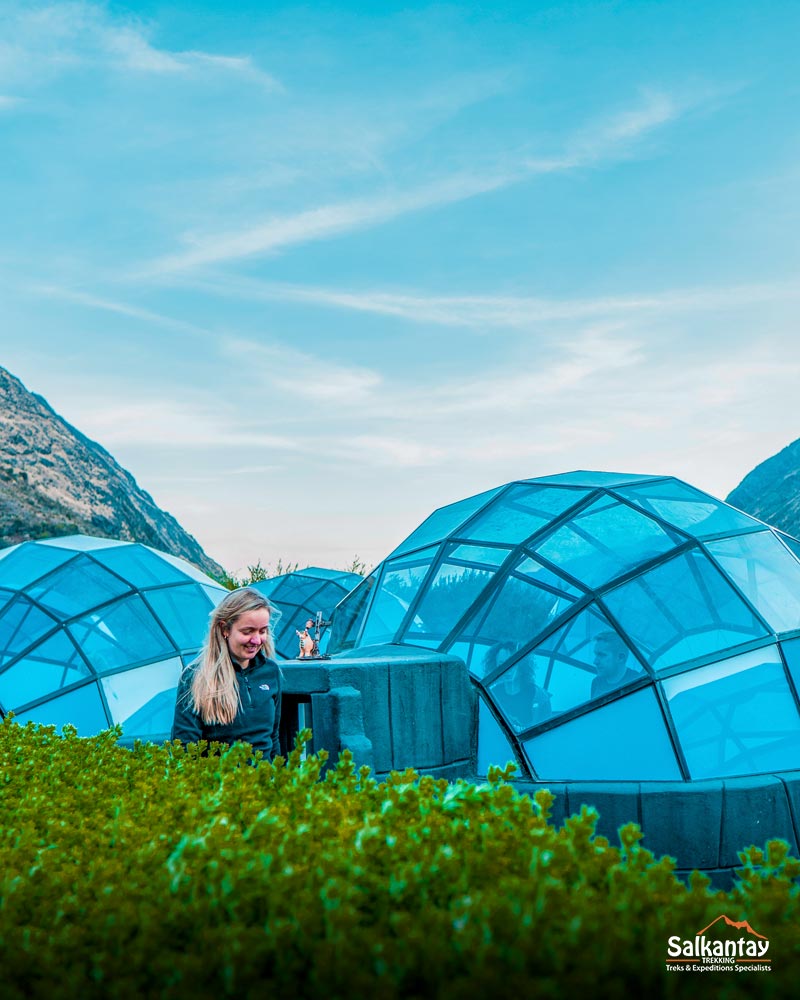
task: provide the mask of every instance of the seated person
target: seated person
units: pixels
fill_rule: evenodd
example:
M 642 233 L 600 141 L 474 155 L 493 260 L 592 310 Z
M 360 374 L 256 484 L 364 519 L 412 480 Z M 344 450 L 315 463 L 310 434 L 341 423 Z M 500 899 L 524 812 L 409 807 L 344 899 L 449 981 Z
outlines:
M 616 690 L 624 685 L 641 677 L 641 673 L 626 666 L 629 650 L 619 635 L 611 630 L 599 633 L 595 638 L 594 663 L 597 672 L 592 681 L 591 690 L 591 698 L 597 698 Z
M 533 658 L 529 655 L 500 677 L 492 687 L 500 705 L 515 730 L 520 731 L 545 720 L 552 714 L 550 693 L 537 683 Z

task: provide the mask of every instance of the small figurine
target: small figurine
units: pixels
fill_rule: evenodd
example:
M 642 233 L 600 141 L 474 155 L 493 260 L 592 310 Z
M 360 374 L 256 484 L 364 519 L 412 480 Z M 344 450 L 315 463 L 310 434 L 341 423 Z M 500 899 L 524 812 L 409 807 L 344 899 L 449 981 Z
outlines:
M 303 630 L 295 630 L 299 640 L 299 649 L 298 658 L 312 658 L 319 655 L 318 648 L 318 643 L 314 636 L 311 635 L 310 629 L 314 628 L 315 624 L 314 619 L 308 619 Z

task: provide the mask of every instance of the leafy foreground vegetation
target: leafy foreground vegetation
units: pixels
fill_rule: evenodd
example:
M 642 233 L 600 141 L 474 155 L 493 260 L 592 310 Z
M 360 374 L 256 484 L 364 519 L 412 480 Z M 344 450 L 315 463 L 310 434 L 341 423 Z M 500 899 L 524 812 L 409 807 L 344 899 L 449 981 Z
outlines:
M 321 780 L 324 752 L 301 761 L 301 739 L 287 761 L 247 766 L 248 748 L 239 745 L 206 757 L 172 744 L 119 748 L 114 730 L 89 739 L 6 721 L 0 727 L 0 880 L 0 972 L 3 997 L 327 998 L 408 997 L 471 998 L 681 996 L 795 996 L 800 943 L 797 878 L 800 868 L 781 841 L 743 851 L 738 883 L 729 893 L 713 893 L 698 875 L 688 887 L 674 877 L 670 858 L 653 859 L 634 824 L 620 829 L 618 847 L 595 835 L 596 812 L 585 807 L 558 829 L 548 822 L 551 793 L 540 791 L 535 801 L 516 792 L 499 769 L 482 785 L 437 781 L 408 771 L 379 784 L 345 758 Z M 679 974 L 664 969 L 669 936 L 689 938 L 724 913 L 770 937 L 771 973 Z

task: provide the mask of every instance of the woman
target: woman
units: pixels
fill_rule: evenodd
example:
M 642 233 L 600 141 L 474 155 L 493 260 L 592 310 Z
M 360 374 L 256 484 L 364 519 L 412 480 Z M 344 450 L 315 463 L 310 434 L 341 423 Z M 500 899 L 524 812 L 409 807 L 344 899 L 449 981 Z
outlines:
M 205 740 L 230 744 L 236 741 L 246 742 L 270 760 L 279 752 L 279 731 L 281 700 L 280 670 L 274 658 L 274 644 L 270 626 L 270 617 L 273 609 L 266 597 L 254 589 L 242 588 L 228 594 L 211 614 L 208 633 L 197 659 L 182 673 L 178 688 L 171 738 L 187 743 Z

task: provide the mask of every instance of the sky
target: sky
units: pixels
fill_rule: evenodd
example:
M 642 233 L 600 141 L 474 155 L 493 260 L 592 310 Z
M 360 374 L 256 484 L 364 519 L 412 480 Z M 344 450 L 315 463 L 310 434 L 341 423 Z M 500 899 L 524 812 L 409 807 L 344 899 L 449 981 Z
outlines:
M 582 469 L 672 475 L 722 498 L 756 465 L 799 437 L 800 76 L 796 72 L 800 3 L 765 0 L 455 4 L 207 2 L 0 2 L 0 362 L 79 430 L 100 444 L 231 573 L 279 561 L 344 569 L 356 557 L 373 567 L 436 508 L 509 481 Z

